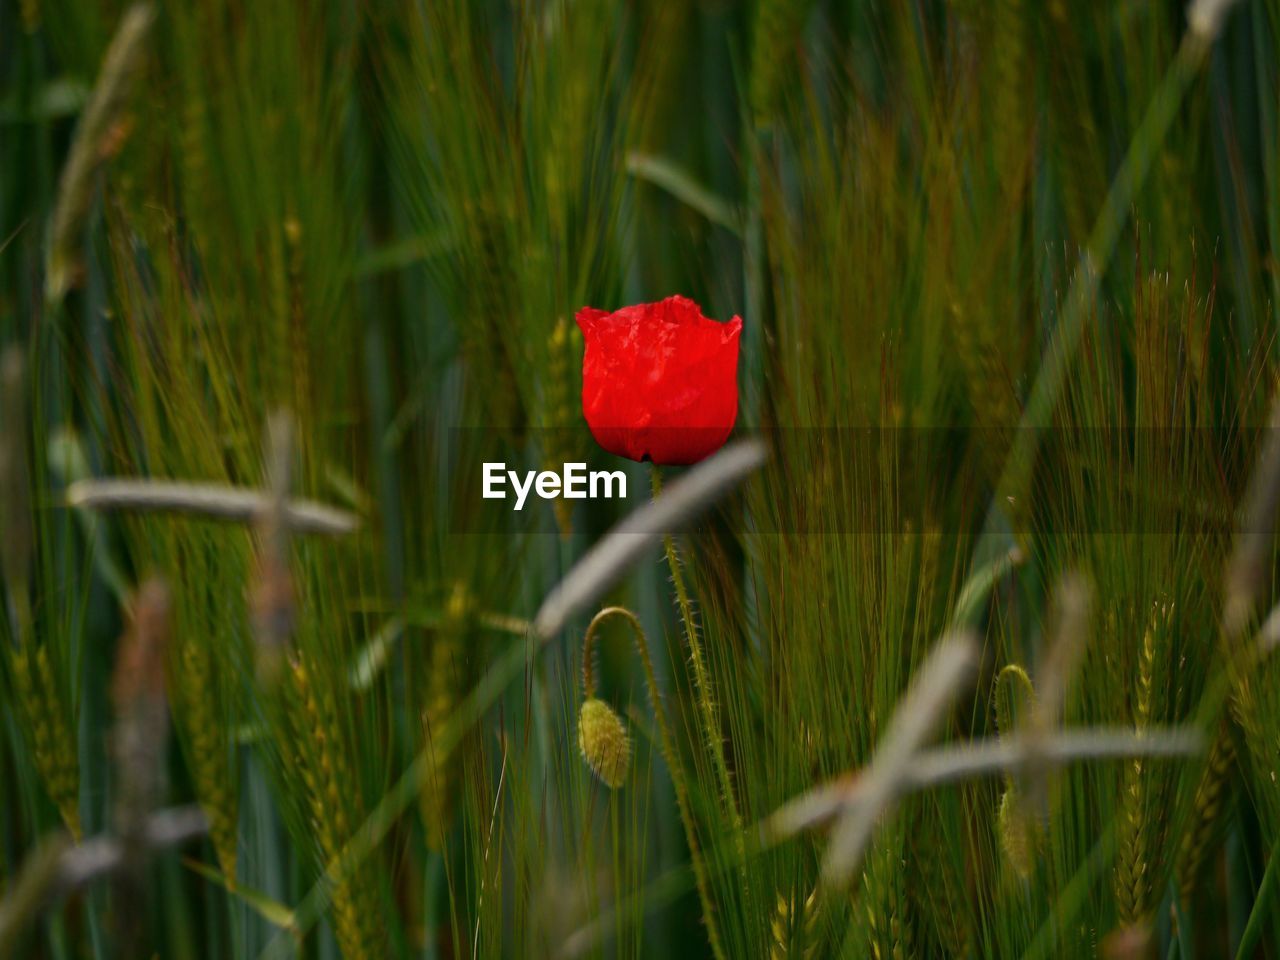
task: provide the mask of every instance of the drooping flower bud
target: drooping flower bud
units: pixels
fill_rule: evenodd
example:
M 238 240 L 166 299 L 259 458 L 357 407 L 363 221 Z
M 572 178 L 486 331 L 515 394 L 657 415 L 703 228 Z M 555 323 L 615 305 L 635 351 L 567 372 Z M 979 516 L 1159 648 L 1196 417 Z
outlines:
M 631 746 L 627 730 L 621 719 L 609 705 L 600 699 L 592 698 L 584 701 L 580 711 L 578 730 L 579 745 L 584 759 L 594 774 L 610 789 L 619 789 L 626 780 L 629 770 Z

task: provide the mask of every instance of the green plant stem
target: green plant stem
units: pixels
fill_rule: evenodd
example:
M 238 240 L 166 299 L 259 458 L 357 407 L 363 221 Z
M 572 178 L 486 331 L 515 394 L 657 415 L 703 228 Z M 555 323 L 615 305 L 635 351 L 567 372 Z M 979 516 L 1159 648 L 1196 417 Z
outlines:
M 735 832 L 741 833 L 742 821 L 725 755 L 706 657 L 699 638 L 688 591 L 684 581 L 674 538 L 668 534 L 663 537 L 664 550 L 676 595 L 678 607 L 694 674 L 695 698 L 698 704 L 703 736 L 711 752 L 721 794 Z M 662 486 L 660 469 L 655 463 L 651 472 L 653 497 L 660 497 Z
M 1277 860 L 1280 856 L 1280 839 L 1278 839 L 1271 851 L 1269 859 L 1236 953 L 1237 960 L 1245 960 L 1253 955 L 1266 926 L 1271 919 L 1272 902 L 1276 895 L 1277 885 L 1280 881 L 1277 875 Z
M 664 707 L 646 636 L 637 616 L 626 608 L 614 606 L 602 609 L 593 617 L 586 630 L 583 643 L 583 671 L 584 693 L 589 699 L 595 692 L 592 645 L 599 624 L 615 615 L 626 621 L 632 630 L 659 732 L 659 742 L 671 776 L 679 813 L 685 831 L 693 872 L 711 947 L 717 960 L 725 960 L 726 956 L 710 891 L 707 869 L 696 834 L 688 788 L 672 731 Z

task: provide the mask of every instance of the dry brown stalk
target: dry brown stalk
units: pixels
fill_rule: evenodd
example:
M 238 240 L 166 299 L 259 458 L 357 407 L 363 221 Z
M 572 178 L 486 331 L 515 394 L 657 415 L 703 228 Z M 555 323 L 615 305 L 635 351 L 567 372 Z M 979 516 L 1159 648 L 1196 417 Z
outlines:
M 1128 729 L 1090 728 L 1057 732 L 1046 738 L 1029 739 L 1024 735 L 1005 738 L 989 738 L 951 747 L 920 750 L 902 767 L 896 789 L 899 795 L 975 778 L 1006 775 L 1022 770 L 1033 756 L 1054 765 L 1083 760 L 1126 759 L 1140 754 L 1150 757 L 1183 757 L 1196 755 L 1206 749 L 1205 738 L 1193 728 L 1152 728 L 1140 736 Z M 849 775 L 813 789 L 784 804 L 764 821 L 761 828 L 765 842 L 774 843 L 806 830 L 828 825 L 837 817 L 852 810 L 870 806 L 867 779 L 864 773 Z
M 44 841 L 27 859 L 0 904 L 0 957 L 12 957 L 12 945 L 20 932 L 37 918 L 42 910 L 60 897 L 69 895 L 100 878 L 109 876 L 125 867 L 129 860 L 125 845 L 118 836 L 102 834 L 79 843 L 70 843 L 65 835 L 56 835 Z M 157 851 L 182 844 L 205 834 L 207 826 L 203 812 L 196 806 L 170 808 L 153 813 L 142 826 L 141 836 L 147 851 Z
M 168 737 L 168 719 L 165 676 L 165 654 L 170 643 L 171 605 L 168 589 L 156 579 L 140 587 L 130 613 L 131 625 L 120 645 L 111 690 L 116 719 L 112 740 L 117 788 L 114 803 L 115 822 L 124 859 L 116 880 L 116 899 L 120 904 L 140 902 L 145 895 L 143 868 L 147 854 L 146 827 L 151 810 L 158 804 L 162 792 L 164 752 Z M 139 911 L 120 910 L 115 913 L 115 935 L 122 955 L 137 955 L 142 945 L 142 917 Z
M 534 630 L 544 640 L 558 635 L 573 615 L 587 608 L 653 545 L 691 519 L 761 466 L 767 457 L 764 445 L 757 440 L 742 440 L 727 445 L 716 454 L 698 464 L 664 490 L 663 496 L 633 512 L 596 543 L 556 587 L 549 592 L 534 619 Z
M 17 594 L 26 592 L 33 551 L 32 517 L 27 463 L 28 417 L 24 359 L 20 348 L 13 346 L 5 350 L 0 360 L 0 569 L 12 603 L 20 602 Z
M 135 513 L 170 512 L 240 523 L 258 523 L 271 512 L 273 502 L 270 495 L 258 490 L 217 485 L 122 478 L 106 478 L 76 482 L 67 489 L 68 506 L 107 511 L 127 511 Z M 290 532 L 304 534 L 341 535 L 354 532 L 359 524 L 358 518 L 347 512 L 307 500 L 289 500 L 284 507 L 284 524 Z
M 167 587 L 158 580 L 150 580 L 139 589 L 131 615 L 132 623 L 121 644 L 112 682 L 112 697 L 116 715 L 113 743 L 118 785 L 116 816 L 118 833 L 129 843 L 136 839 L 150 812 L 160 799 L 164 751 L 167 740 L 168 720 L 164 656 L 171 642 L 171 601 Z
M 895 710 L 870 767 L 860 778 L 863 803 L 842 813 L 835 824 L 823 867 L 824 880 L 832 885 L 843 886 L 858 867 L 875 825 L 895 801 L 914 755 L 937 730 L 977 664 L 977 644 L 969 634 L 953 634 L 940 640 L 918 671 L 910 687 Z

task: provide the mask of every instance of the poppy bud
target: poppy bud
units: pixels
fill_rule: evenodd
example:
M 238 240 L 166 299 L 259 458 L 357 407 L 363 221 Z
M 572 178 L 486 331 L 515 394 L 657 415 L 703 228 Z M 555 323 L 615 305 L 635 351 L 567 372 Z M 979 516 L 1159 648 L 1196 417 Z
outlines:
M 621 719 L 607 703 L 595 698 L 584 700 L 580 711 L 578 730 L 579 746 L 585 761 L 594 774 L 610 789 L 619 789 L 625 782 L 629 769 L 631 747 L 628 733 Z
M 611 313 L 586 306 L 575 315 L 585 339 L 582 398 L 584 415 L 596 441 L 608 452 L 637 461 L 648 459 L 657 464 L 691 465 L 715 452 L 727 439 L 736 419 L 738 401 L 736 376 L 741 320 L 737 315 L 725 324 L 704 317 L 698 305 L 684 297 L 673 296 L 655 303 L 630 306 Z
M 997 810 L 997 822 L 999 841 L 1007 862 L 1021 879 L 1029 879 L 1034 869 L 1039 840 L 1037 822 L 1024 808 L 1022 801 L 1015 790 L 1007 789 L 1003 794 Z

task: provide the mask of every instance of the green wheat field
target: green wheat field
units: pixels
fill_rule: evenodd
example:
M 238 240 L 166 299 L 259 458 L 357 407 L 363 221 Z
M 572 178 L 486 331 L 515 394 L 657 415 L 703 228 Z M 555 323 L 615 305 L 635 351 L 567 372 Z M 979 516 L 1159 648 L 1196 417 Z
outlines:
M 416 0 L 0 0 L 0 958 L 825 958 L 1280 958 L 1280 342 L 1280 0 Z M 616 308 L 681 293 L 718 321 L 743 316 L 737 428 L 721 452 L 693 467 L 655 467 L 606 455 L 582 420 L 580 307 Z M 627 473 L 627 500 L 532 500 L 520 511 L 480 496 L 485 462 L 533 471 L 575 462 Z

